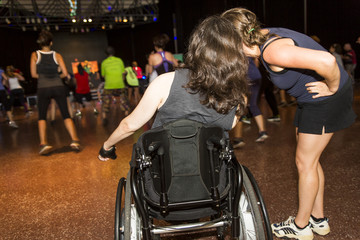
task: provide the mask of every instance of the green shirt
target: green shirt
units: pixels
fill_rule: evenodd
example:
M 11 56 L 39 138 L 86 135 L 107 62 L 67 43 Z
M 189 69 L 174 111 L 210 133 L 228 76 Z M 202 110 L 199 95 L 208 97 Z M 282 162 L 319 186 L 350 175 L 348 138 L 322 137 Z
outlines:
M 105 82 L 104 89 L 120 89 L 125 87 L 125 85 L 123 79 L 123 74 L 125 71 L 123 62 L 120 58 L 112 56 L 110 56 L 104 60 L 101 64 L 101 76 L 105 78 Z

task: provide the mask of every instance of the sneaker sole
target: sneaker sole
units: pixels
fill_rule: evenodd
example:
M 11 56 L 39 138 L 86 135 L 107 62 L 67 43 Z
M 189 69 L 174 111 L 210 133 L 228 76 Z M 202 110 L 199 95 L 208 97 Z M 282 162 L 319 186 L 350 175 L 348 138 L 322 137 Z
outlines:
M 281 120 L 267 119 L 267 121 L 272 122 L 280 122 Z
M 54 147 L 48 146 L 46 147 L 45 147 L 38 153 L 41 155 L 45 155 L 51 152 L 53 148 Z
M 264 141 L 268 138 L 270 137 L 268 136 L 264 136 L 260 138 L 255 140 L 255 142 L 260 143 L 266 142 Z
M 312 236 L 299 236 L 291 234 L 290 234 L 286 236 L 282 236 L 278 234 L 275 232 L 273 232 L 274 235 L 279 238 L 286 239 L 291 239 L 306 240 L 312 240 L 315 238 Z
M 315 233 L 319 235 L 324 236 L 330 233 L 330 229 L 321 229 L 311 228 L 311 230 Z
M 242 143 L 235 144 L 234 143 L 233 148 L 240 148 L 244 146 L 245 146 L 245 142 L 240 142 Z

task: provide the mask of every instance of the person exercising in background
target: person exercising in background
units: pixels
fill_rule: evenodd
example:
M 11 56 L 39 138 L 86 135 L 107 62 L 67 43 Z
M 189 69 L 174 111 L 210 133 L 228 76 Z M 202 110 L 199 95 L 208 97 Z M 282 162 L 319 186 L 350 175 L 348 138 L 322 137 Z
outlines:
M 104 85 L 104 89 L 102 93 L 102 109 L 103 125 L 107 125 L 108 121 L 107 116 L 110 110 L 110 105 L 112 101 L 113 96 L 119 97 L 121 110 L 124 111 L 126 117 L 129 113 L 130 109 L 127 97 L 125 85 L 124 81 L 125 69 L 122 59 L 114 56 L 116 50 L 110 46 L 105 50 L 108 56 L 101 64 L 101 75 L 105 80 Z
M 150 73 L 150 74 L 154 71 L 156 71 L 156 76 L 158 76 L 164 73 L 174 71 L 175 67 L 179 66 L 178 65 L 178 61 L 176 60 L 171 52 L 165 51 L 165 47 L 168 42 L 169 42 L 169 38 L 167 34 L 162 34 L 155 36 L 153 39 L 154 48 L 156 52 L 152 53 L 149 57 L 148 62 L 152 69 Z

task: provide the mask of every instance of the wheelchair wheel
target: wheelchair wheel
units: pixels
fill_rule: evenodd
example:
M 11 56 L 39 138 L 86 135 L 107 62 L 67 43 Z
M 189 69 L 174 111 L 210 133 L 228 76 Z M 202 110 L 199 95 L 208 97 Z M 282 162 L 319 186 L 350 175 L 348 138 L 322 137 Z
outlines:
M 240 229 L 241 229 L 239 239 L 244 240 L 259 240 L 272 239 L 272 234 L 269 238 L 265 231 L 264 225 L 266 222 L 262 217 L 262 213 L 260 204 L 258 200 L 259 196 L 262 198 L 259 192 L 255 190 L 249 178 L 247 173 L 241 165 L 241 167 L 243 178 L 243 190 L 241 194 L 239 203 Z
M 123 229 L 124 231 L 124 225 L 123 227 L 124 221 L 124 209 L 122 206 L 122 198 L 123 192 L 125 189 L 126 178 L 122 178 L 119 180 L 116 197 L 115 212 L 115 218 L 114 235 L 114 239 L 117 240 L 123 240 L 124 238 Z

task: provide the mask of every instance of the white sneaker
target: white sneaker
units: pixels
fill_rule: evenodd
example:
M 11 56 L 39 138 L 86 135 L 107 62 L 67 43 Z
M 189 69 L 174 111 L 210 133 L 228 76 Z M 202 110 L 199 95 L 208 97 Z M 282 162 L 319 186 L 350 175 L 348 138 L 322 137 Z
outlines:
M 310 227 L 312 230 L 314 232 L 318 234 L 323 236 L 328 234 L 330 232 L 330 228 L 328 223 L 329 219 L 327 218 L 325 218 L 318 222 L 315 221 L 311 215 L 310 220 Z
M 9 121 L 9 126 L 13 128 L 16 128 L 17 130 L 18 126 L 15 122 L 16 121 Z
M 303 229 L 298 229 L 295 224 L 294 219 L 295 221 L 295 217 L 290 216 L 286 221 L 274 224 L 271 225 L 273 234 L 280 238 L 292 238 L 300 240 L 311 240 L 314 238 L 313 233 L 311 229 L 309 224 Z

